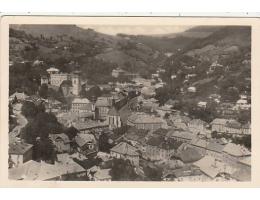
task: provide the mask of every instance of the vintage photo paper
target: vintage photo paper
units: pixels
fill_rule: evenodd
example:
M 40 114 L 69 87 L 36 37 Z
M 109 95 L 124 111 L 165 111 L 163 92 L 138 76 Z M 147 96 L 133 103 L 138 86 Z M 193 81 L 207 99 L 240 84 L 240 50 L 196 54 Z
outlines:
M 140 17 L 76 17 L 6 16 L 1 18 L 1 125 L 0 183 L 4 187 L 255 187 L 259 186 L 259 149 L 260 141 L 258 120 L 259 102 L 259 46 L 260 24 L 258 18 Z

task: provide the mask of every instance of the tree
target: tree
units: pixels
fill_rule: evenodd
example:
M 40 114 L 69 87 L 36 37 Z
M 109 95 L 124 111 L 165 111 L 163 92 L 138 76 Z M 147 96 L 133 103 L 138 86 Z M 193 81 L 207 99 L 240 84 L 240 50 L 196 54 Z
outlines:
M 152 181 L 161 181 L 162 177 L 162 170 L 158 168 L 147 166 L 145 167 L 144 168 L 144 172 L 146 176 L 147 177 Z
M 99 138 L 98 144 L 99 146 L 99 150 L 103 152 L 109 152 L 109 151 L 111 147 L 111 144 L 110 146 L 108 139 L 109 141 L 109 138 L 107 134 L 108 133 L 102 133 Z
M 94 86 L 88 90 L 85 95 L 87 95 L 85 97 L 89 99 L 92 99 L 94 96 L 96 98 L 101 96 L 102 94 L 102 93 L 101 89 L 97 86 Z
M 22 106 L 22 107 L 21 111 L 23 115 L 27 118 L 34 118 L 37 114 L 37 108 L 33 102 L 25 101 Z
M 45 113 L 38 113 L 34 119 L 30 121 L 29 122 L 23 129 L 22 132 L 22 137 L 27 143 L 34 144 L 36 140 L 37 136 L 38 137 L 44 140 L 48 138 L 49 134 L 54 134 L 61 133 L 63 129 L 61 124 L 57 121 L 57 119 L 55 115 L 51 113 L 47 113 L 43 112 Z
M 39 94 L 41 98 L 42 96 L 42 98 L 47 99 L 48 95 L 48 88 L 47 84 L 42 84 L 39 90 Z
M 137 179 L 138 177 L 136 173 L 135 174 L 134 166 L 132 166 L 129 160 L 117 159 L 113 159 L 113 165 L 111 170 L 110 173 L 111 176 L 113 181 L 133 181 Z

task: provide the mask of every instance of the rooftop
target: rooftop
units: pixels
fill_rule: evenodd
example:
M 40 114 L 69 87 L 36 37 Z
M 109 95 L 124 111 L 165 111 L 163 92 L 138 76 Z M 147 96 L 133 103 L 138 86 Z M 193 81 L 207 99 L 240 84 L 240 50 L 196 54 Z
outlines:
M 81 134 L 77 134 L 75 138 L 76 143 L 81 147 L 85 145 L 87 143 L 91 142 L 91 143 L 96 141 L 94 135 L 90 134 L 80 133 Z
M 185 131 L 175 130 L 171 130 L 167 133 L 167 137 L 174 137 L 172 138 L 176 137 L 184 139 L 191 140 L 194 138 L 194 134 L 190 133 L 192 132 Z
M 244 147 L 243 146 L 232 143 L 228 143 L 224 148 L 223 151 L 233 156 L 241 157 L 242 156 L 250 156 L 251 154 L 251 152 L 247 149 Z
M 122 142 L 112 148 L 110 151 L 125 155 L 135 156 L 139 156 L 138 152 L 137 154 L 137 149 L 130 145 L 124 142 Z
M 87 104 L 91 102 L 86 98 L 76 98 L 71 102 L 74 103 L 79 103 L 84 104 L 82 103 Z
M 153 116 L 154 115 L 150 115 L 143 113 L 133 113 L 133 114 L 129 116 L 128 121 L 131 121 L 129 122 L 137 124 L 148 123 L 146 124 L 152 123 L 150 124 L 155 123 L 163 123 L 163 120 L 161 118 Z

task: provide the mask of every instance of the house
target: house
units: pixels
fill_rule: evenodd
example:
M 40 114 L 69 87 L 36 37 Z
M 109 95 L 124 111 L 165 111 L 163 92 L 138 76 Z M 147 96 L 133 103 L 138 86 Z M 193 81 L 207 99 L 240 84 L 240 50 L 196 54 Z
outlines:
M 231 134 L 242 134 L 241 123 L 238 122 L 238 121 L 231 119 L 233 120 L 228 120 L 226 123 L 226 127 L 225 125 L 226 131 L 224 132 Z
M 18 141 L 12 143 L 11 144 L 10 142 L 8 151 L 9 157 L 9 163 L 11 168 L 13 167 L 17 167 L 26 162 L 32 159 L 32 151 L 33 145 Z
M 101 122 L 92 120 L 88 120 L 86 121 L 82 121 L 84 122 L 78 121 L 70 124 L 73 126 L 81 133 L 89 133 L 90 131 L 94 131 L 101 132 L 103 130 L 108 128 L 108 123 L 106 122 Z
M 28 161 L 22 164 L 16 168 L 9 169 L 9 179 L 14 180 L 40 180 L 44 181 L 49 180 L 61 180 L 62 171 L 58 169 L 55 165 L 44 163 L 46 162 L 38 162 L 31 160 Z
M 96 153 L 97 149 L 97 142 L 93 134 L 88 134 L 80 133 L 75 137 L 75 141 L 79 148 L 78 151 L 85 155 L 89 155 L 95 153 Z
M 242 134 L 247 135 L 251 135 L 251 124 L 249 121 L 248 123 L 241 126 L 241 128 Z
M 223 152 L 223 158 L 224 158 L 226 162 L 231 162 L 232 164 L 235 163 L 235 164 L 239 161 L 247 157 L 249 157 L 251 156 L 251 152 L 243 146 L 232 143 L 229 143 L 224 147 Z
M 150 115 L 143 113 L 134 113 L 130 115 L 127 120 L 127 125 L 132 126 L 134 126 L 138 129 L 155 130 L 161 128 L 162 128 L 164 122 L 163 121 L 161 118 Z
M 111 107 L 112 106 L 107 97 L 98 97 L 98 98 L 95 104 L 96 111 L 95 116 L 96 119 L 100 119 L 105 120 L 107 117 L 108 112 Z
M 221 144 L 216 141 L 213 141 L 209 140 L 209 141 L 205 139 L 201 139 L 198 137 L 196 137 L 191 141 L 190 146 L 196 149 L 201 153 L 204 155 L 208 155 L 213 157 L 217 159 L 222 159 L 223 155 L 223 150 L 225 146 L 226 145 Z
M 217 119 L 214 119 L 211 123 L 211 128 L 212 132 L 214 131 L 219 132 L 221 133 L 226 132 L 226 128 L 225 125 L 226 127 L 226 122 L 229 120 L 225 119 L 215 118 Z
M 191 141 L 195 136 L 195 135 L 188 131 L 174 130 L 170 130 L 167 134 L 167 138 L 173 139 L 177 141 L 183 142 L 190 143 Z
M 55 164 L 49 164 L 42 161 L 38 162 L 31 160 L 27 162 L 16 168 L 9 169 L 9 179 L 16 180 L 35 180 L 42 181 L 59 180 L 59 181 L 63 180 L 67 180 L 68 176 L 74 175 L 72 176 L 77 177 L 83 176 L 86 174 L 86 170 L 78 164 L 73 161 L 68 155 L 60 154 L 58 156 L 58 162 L 55 162 Z
M 135 127 L 130 127 L 127 131 L 124 136 L 124 140 L 131 143 L 132 147 L 133 146 L 139 150 L 143 152 L 145 150 L 144 146 L 147 139 L 149 130 L 139 129 L 138 129 Z
M 198 119 L 195 119 L 191 120 L 189 123 L 188 121 L 188 126 L 189 130 L 193 132 L 194 133 L 196 133 L 203 132 L 206 128 L 207 123 L 205 121 Z
M 75 98 L 72 102 L 71 107 L 71 111 L 74 112 L 93 112 L 95 109 L 93 104 L 86 98 Z
M 203 174 L 204 174 L 210 178 L 212 180 L 216 179 L 217 176 L 222 173 L 230 175 L 236 170 L 235 168 L 231 167 L 225 163 L 224 163 L 220 160 L 208 155 L 206 155 L 206 156 L 192 164 L 195 166 L 199 168 Z
M 56 151 L 59 153 L 70 152 L 71 148 L 70 150 L 70 140 L 68 136 L 66 134 L 62 133 L 60 134 L 49 134 L 49 137 L 54 145 L 55 145 Z
M 175 181 L 205 181 L 210 180 L 205 177 L 203 177 L 203 175 L 199 168 L 195 166 L 189 165 L 187 165 L 181 168 L 169 171 L 165 173 L 164 172 L 163 178 L 164 180 Z
M 224 133 L 236 135 L 243 135 L 243 134 L 247 135 L 251 134 L 251 127 L 250 123 L 243 125 L 237 121 L 233 119 L 228 119 L 230 120 L 224 119 L 215 119 L 211 122 L 211 126 L 212 132 L 215 131 L 220 133 Z
M 192 86 L 191 87 L 187 87 L 189 88 L 187 89 L 189 93 L 195 93 L 196 91 L 196 87 Z
M 109 128 L 112 129 L 116 128 L 120 128 L 122 125 L 120 114 L 116 108 L 114 107 L 112 107 L 108 112 L 108 118 Z
M 118 144 L 111 149 L 110 148 L 110 153 L 111 157 L 112 157 L 116 158 L 121 159 L 119 158 L 129 160 L 133 165 L 138 166 L 139 164 L 139 154 L 136 148 L 124 142 L 122 142 Z
M 162 160 L 169 160 L 174 154 L 175 150 L 179 147 L 180 144 L 181 143 L 169 140 L 161 136 L 151 136 L 146 143 L 145 156 L 146 157 L 151 160 L 155 161 Z

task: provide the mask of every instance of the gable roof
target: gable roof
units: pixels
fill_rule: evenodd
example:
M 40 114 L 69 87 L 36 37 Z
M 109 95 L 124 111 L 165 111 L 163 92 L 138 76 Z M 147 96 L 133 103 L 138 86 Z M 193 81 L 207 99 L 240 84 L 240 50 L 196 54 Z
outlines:
M 125 155 L 135 156 L 139 156 L 138 152 L 137 154 L 137 149 L 130 145 L 124 142 L 122 142 L 113 147 L 110 151 Z
M 81 133 L 79 134 L 75 137 L 75 139 L 76 143 L 81 147 L 85 145 L 86 143 L 91 142 L 95 142 L 95 138 L 94 135 L 90 134 L 87 134 Z

